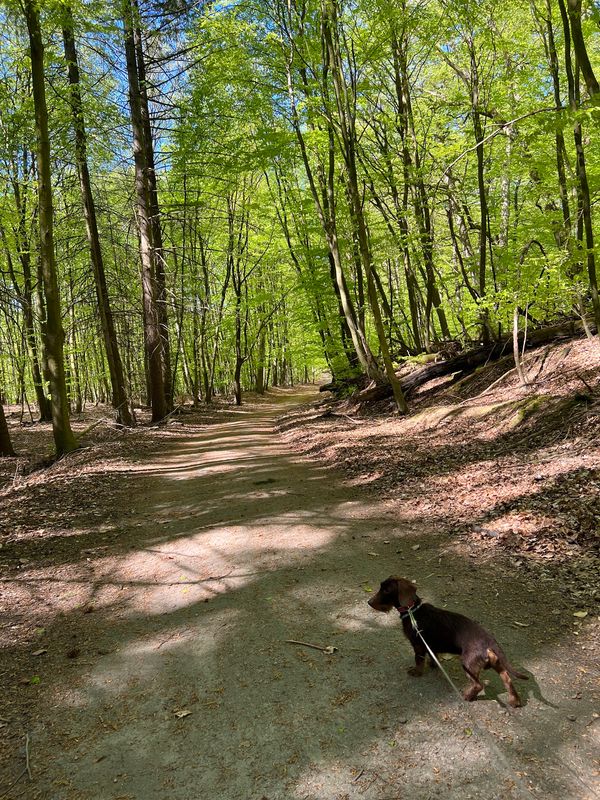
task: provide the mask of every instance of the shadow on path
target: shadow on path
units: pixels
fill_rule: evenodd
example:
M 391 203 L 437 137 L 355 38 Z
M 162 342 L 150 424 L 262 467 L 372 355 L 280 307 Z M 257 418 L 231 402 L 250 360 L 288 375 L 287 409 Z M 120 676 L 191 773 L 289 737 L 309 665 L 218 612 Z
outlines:
M 588 672 L 557 667 L 557 652 L 570 657 L 561 619 L 551 614 L 552 596 L 540 596 L 538 585 L 526 586 L 500 566 L 477 568 L 446 549 L 444 539 L 416 521 L 399 526 L 382 506 L 344 488 L 334 471 L 291 454 L 274 434 L 273 422 L 282 406 L 265 406 L 252 414 L 220 424 L 145 458 L 127 473 L 131 501 L 120 517 L 136 520 L 128 551 L 65 564 L 57 571 L 38 569 L 12 581 L 13 588 L 44 604 L 73 592 L 72 610 L 55 616 L 48 626 L 48 642 L 67 626 L 82 654 L 70 671 L 56 668 L 60 657 L 49 644 L 36 723 L 32 733 L 36 756 L 35 780 L 25 797 L 59 800 L 189 800 L 200 797 L 215 800 L 386 800 L 394 798 L 591 797 L 593 725 Z M 485 697 L 473 704 L 460 703 L 439 675 L 430 672 L 417 681 L 404 674 L 412 659 L 397 619 L 374 614 L 365 603 L 371 589 L 392 571 L 417 580 L 425 599 L 467 612 L 493 630 L 514 663 L 530 669 L 536 679 L 518 687 L 528 702 L 523 710 L 509 712 L 498 676 L 491 672 Z M 285 642 L 288 638 L 338 648 L 333 656 Z M 447 669 L 460 685 L 463 680 L 458 662 L 450 661 Z M 25 786 L 18 784 L 6 797 L 16 799 Z

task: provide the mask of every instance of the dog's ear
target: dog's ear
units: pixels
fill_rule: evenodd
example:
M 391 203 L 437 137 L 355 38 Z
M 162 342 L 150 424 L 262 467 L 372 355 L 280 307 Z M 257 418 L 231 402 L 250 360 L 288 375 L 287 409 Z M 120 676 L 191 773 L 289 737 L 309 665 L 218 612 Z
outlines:
M 409 606 L 413 603 L 417 588 L 415 584 L 404 578 L 398 577 L 393 578 L 396 582 L 398 601 L 399 606 Z

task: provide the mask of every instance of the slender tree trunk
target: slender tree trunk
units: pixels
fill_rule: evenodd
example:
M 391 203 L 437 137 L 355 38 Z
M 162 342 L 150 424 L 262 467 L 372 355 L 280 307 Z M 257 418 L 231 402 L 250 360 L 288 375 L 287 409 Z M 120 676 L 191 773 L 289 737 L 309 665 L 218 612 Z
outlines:
M 265 393 L 265 366 L 266 344 L 266 330 L 264 325 L 259 335 L 259 341 L 258 346 L 255 391 L 261 395 Z
M 37 149 L 40 249 L 41 269 L 46 306 L 46 325 L 45 338 L 52 407 L 52 425 L 56 451 L 59 456 L 76 449 L 77 443 L 71 429 L 66 385 L 63 347 L 64 333 L 62 326 L 60 300 L 53 237 L 53 208 L 50 163 L 50 149 L 48 131 L 48 117 L 45 92 L 44 53 L 38 10 L 35 0 L 24 0 L 23 4 L 29 35 Z
M 0 456 L 6 456 L 10 457 L 16 455 L 12 445 L 2 403 L 0 401 Z
M 555 145 L 557 176 L 564 227 L 564 236 L 559 238 L 569 243 L 572 226 L 565 166 L 566 145 L 562 129 L 557 126 L 555 137 Z M 560 90 L 559 63 L 552 20 L 552 9 L 551 0 L 546 0 L 546 10 L 547 16 L 545 20 L 546 28 L 546 49 L 553 85 L 553 92 L 554 102 L 558 116 L 562 107 L 562 102 Z
M 581 214 L 581 222 L 585 236 L 586 259 L 589 285 L 595 322 L 598 331 L 600 331 L 600 299 L 596 269 L 593 226 L 589 186 L 583 142 L 582 125 L 578 120 L 574 127 L 574 140 L 575 144 L 578 184 L 578 203 Z M 573 70 L 569 41 L 573 40 L 577 60 L 576 67 L 582 68 L 578 58 L 587 56 L 580 26 L 580 0 L 569 0 L 569 13 L 567 13 L 564 0 L 558 0 L 563 26 L 565 42 L 565 66 L 569 91 L 569 100 L 571 109 L 576 110 L 580 104 L 579 87 L 579 69 Z M 594 77 L 588 62 L 588 76 L 586 80 L 591 80 L 590 94 L 597 95 L 597 83 L 594 89 Z M 582 238 L 580 225 L 578 223 L 578 241 Z
M 140 14 L 138 0 L 131 0 L 135 19 L 134 33 L 142 123 L 144 132 L 143 141 L 148 191 L 148 210 L 150 225 L 155 273 L 157 312 L 162 343 L 163 369 L 163 379 L 168 412 L 173 409 L 174 385 L 171 364 L 166 281 L 166 263 L 156 172 L 148 93 L 147 89 L 146 66 L 141 29 L 139 25 Z
M 64 3 L 63 8 L 63 37 L 65 57 L 67 62 L 69 83 L 71 90 L 71 105 L 75 138 L 75 152 L 92 266 L 102 334 L 108 366 L 112 391 L 112 405 L 116 412 L 117 419 L 122 425 L 129 426 L 133 424 L 129 408 L 122 362 L 118 345 L 112 310 L 110 306 L 106 277 L 98 229 L 95 204 L 93 196 L 87 158 L 87 140 L 80 85 L 80 78 L 77 53 L 75 41 L 72 11 L 70 3 Z
M 52 412 L 50 398 L 46 396 L 40 364 L 34 318 L 33 293 L 31 274 L 31 254 L 25 225 L 26 211 L 25 202 L 21 194 L 19 183 L 15 180 L 13 184 L 15 203 L 18 215 L 18 224 L 14 232 L 23 278 L 22 287 L 15 271 L 11 252 L 4 229 L 0 226 L 0 233 L 4 246 L 9 273 L 23 313 L 24 333 L 29 352 L 29 363 L 41 422 L 52 422 Z
M 328 142 L 328 154 L 327 175 L 319 173 L 318 178 L 322 192 L 321 198 L 310 161 L 301 122 L 298 113 L 292 75 L 293 53 L 293 43 L 290 55 L 287 62 L 287 80 L 293 127 L 295 132 L 310 189 L 329 251 L 332 276 L 341 307 L 357 358 L 362 368 L 369 377 L 377 382 L 382 382 L 381 372 L 369 346 L 365 332 L 358 323 L 356 313 L 346 285 L 338 239 L 335 211 L 336 207 L 335 184 L 335 147 L 334 134 L 330 123 L 327 128 Z
M 323 0 L 322 10 L 323 24 L 323 36 L 331 67 L 342 146 L 347 175 L 347 184 L 351 202 L 351 214 L 355 226 L 361 262 L 365 272 L 369 302 L 387 379 L 391 386 L 398 411 L 406 413 L 408 408 L 393 366 L 384 327 L 372 269 L 372 260 L 358 180 L 356 158 L 356 138 L 352 102 L 348 95 L 340 49 L 336 0 Z
M 147 166 L 145 156 L 144 135 L 133 23 L 134 18 L 132 9 L 131 0 L 124 0 L 123 9 L 125 48 L 128 80 L 135 169 L 135 186 L 142 275 L 142 288 L 144 311 L 144 330 L 145 348 L 148 367 L 153 421 L 158 422 L 166 416 L 168 407 L 165 392 L 163 365 L 163 340 L 161 335 L 157 301 L 156 273 L 153 256 L 152 234 L 148 204 Z
M 571 37 L 576 56 L 577 63 L 582 73 L 589 93 L 591 97 L 600 94 L 600 88 L 594 72 L 588 55 L 585 41 L 583 35 L 581 23 L 581 10 L 582 4 L 581 0 L 567 0 L 568 4 L 568 15 L 570 23 Z
M 480 104 L 480 90 L 477 63 L 473 43 L 471 43 L 471 113 L 476 144 L 478 193 L 480 217 L 479 244 L 479 272 L 478 293 L 480 298 L 484 298 L 487 290 L 487 277 L 488 217 L 487 188 L 485 182 L 484 147 L 484 133 L 481 121 Z M 491 337 L 488 309 L 484 309 L 481 313 L 481 335 L 484 343 L 488 343 Z
M 81 376 L 79 366 L 77 333 L 75 307 L 75 295 L 72 262 L 67 244 L 65 256 L 68 264 L 69 315 L 70 321 L 70 347 L 68 348 L 71 378 L 70 387 L 70 391 L 71 403 L 76 414 L 81 414 L 83 407 L 83 401 L 81 385 Z
M 521 386 L 526 386 L 527 382 L 525 374 L 523 369 L 520 351 L 519 338 L 519 331 L 518 327 L 519 319 L 519 310 L 518 306 L 515 306 L 513 316 L 513 354 L 515 365 L 519 380 Z
M 429 199 L 422 175 L 421 161 L 415 128 L 409 79 L 406 49 L 404 37 L 398 37 L 393 30 L 392 37 L 396 93 L 400 118 L 401 137 L 403 142 L 403 159 L 405 166 L 405 178 L 412 179 L 414 190 L 413 206 L 419 234 L 425 269 L 427 294 L 426 303 L 426 320 L 428 326 L 432 306 L 436 310 L 443 339 L 450 339 L 450 332 L 437 285 L 434 266 L 434 241 Z M 410 133 L 414 156 L 411 158 L 406 138 L 406 132 Z M 414 171 L 412 167 L 414 161 Z
M 330 326 L 317 282 L 308 243 L 304 249 L 307 268 L 303 269 L 292 240 L 286 205 L 286 194 L 282 185 L 282 177 L 275 167 L 275 178 L 277 186 L 277 196 L 275 204 L 275 208 L 286 242 L 289 253 L 299 278 L 304 288 L 309 304 L 312 316 L 319 333 L 323 349 L 323 353 L 332 377 L 336 371 L 333 362 L 337 353 Z M 350 339 L 349 331 L 342 324 L 342 346 L 350 367 L 356 366 L 356 355 L 352 349 L 346 347 L 346 335 Z M 342 311 L 340 311 L 340 321 L 346 322 Z M 332 283 L 335 292 L 335 279 Z M 299 236 L 301 242 L 303 237 Z M 267 184 L 269 179 L 267 174 Z

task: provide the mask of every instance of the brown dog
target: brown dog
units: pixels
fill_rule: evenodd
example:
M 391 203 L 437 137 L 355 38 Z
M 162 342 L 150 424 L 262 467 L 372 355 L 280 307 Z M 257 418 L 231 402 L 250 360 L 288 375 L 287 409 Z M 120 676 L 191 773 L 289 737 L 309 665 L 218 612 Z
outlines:
M 427 651 L 422 639 L 414 629 L 409 614 L 410 610 L 425 641 L 434 654 L 443 653 L 460 654 L 463 668 L 472 682 L 462 694 L 466 700 L 473 701 L 484 687 L 478 678 L 482 669 L 493 668 L 498 672 L 509 694 L 509 704 L 514 707 L 521 707 L 521 700 L 514 687 L 510 676 L 525 679 L 529 677 L 512 667 L 495 638 L 476 622 L 462 615 L 434 607 L 430 604 L 422 602 L 416 593 L 417 587 L 405 578 L 391 576 L 382 582 L 379 590 L 368 602 L 373 609 L 387 613 L 393 608 L 398 610 L 402 621 L 404 633 L 411 643 L 415 654 L 415 666 L 407 670 L 410 675 L 420 677 L 423 673 Z M 437 666 L 430 655 L 431 667 Z

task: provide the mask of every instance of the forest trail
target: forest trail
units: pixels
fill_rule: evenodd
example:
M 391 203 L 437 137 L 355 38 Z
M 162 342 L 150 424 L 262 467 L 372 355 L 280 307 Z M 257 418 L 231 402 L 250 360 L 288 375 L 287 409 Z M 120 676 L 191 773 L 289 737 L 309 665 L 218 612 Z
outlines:
M 257 406 L 141 458 L 122 472 L 128 487 L 126 506 L 113 508 L 110 524 L 130 537 L 117 555 L 98 552 L 55 570 L 34 570 L 14 580 L 19 589 L 49 606 L 53 597 L 71 597 L 71 607 L 47 626 L 47 668 L 36 663 L 44 688 L 29 730 L 33 781 L 21 780 L 5 796 L 55 800 L 305 800 L 390 800 L 397 798 L 593 798 L 593 737 L 599 726 L 586 664 L 562 643 L 560 620 L 552 616 L 552 598 L 526 586 L 499 565 L 478 567 L 445 550 L 435 533 L 395 520 L 385 506 L 347 487 L 331 469 L 294 454 L 276 432 L 275 421 L 287 405 L 308 401 L 311 395 L 281 394 L 279 401 Z M 442 677 L 430 671 L 419 681 L 405 675 L 412 658 L 396 617 L 375 614 L 366 604 L 370 590 L 391 572 L 400 571 L 418 582 L 426 599 L 480 618 L 497 636 L 514 663 L 532 672 L 532 680 L 518 683 L 526 708 L 508 711 L 501 682 L 490 672 L 486 697 L 473 704 L 460 703 Z M 288 638 L 338 649 L 331 655 L 287 642 Z M 66 639 L 77 651 L 71 660 L 54 653 Z M 445 664 L 460 687 L 464 682 L 458 661 Z M 501 605 L 502 596 L 514 598 L 509 610 Z

